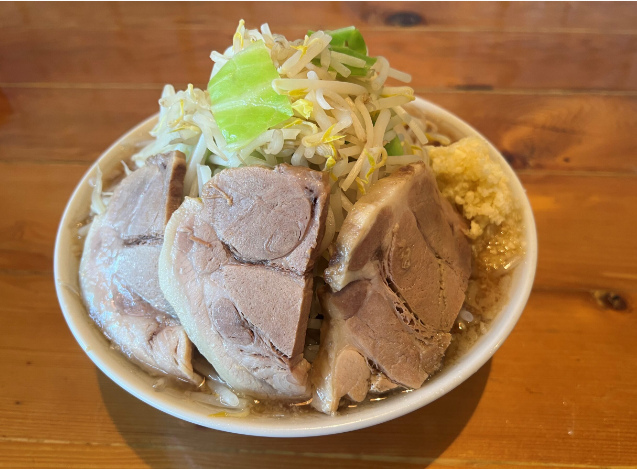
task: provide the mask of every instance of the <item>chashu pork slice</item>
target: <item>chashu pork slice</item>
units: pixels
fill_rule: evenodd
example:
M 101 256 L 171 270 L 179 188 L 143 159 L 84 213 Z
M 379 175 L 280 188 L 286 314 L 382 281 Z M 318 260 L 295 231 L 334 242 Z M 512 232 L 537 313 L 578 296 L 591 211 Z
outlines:
M 268 397 L 295 400 L 309 398 L 310 392 L 308 376 L 309 364 L 302 355 L 312 293 L 312 270 L 324 233 L 328 207 L 329 185 L 325 173 L 280 164 L 274 170 L 256 166 L 225 170 L 214 176 L 204 187 L 201 200 L 188 198 L 174 214 L 166 228 L 165 241 L 160 260 L 160 285 L 192 341 L 225 381 L 237 391 L 256 397 Z
M 91 316 L 111 341 L 133 360 L 150 370 L 169 375 L 186 381 L 199 383 L 200 379 L 193 371 L 191 363 L 192 345 L 169 304 L 165 299 L 159 285 L 158 266 L 165 224 L 181 201 L 186 167 L 184 155 L 178 151 L 150 157 L 145 165 L 124 178 L 114 190 L 111 200 L 104 213 L 93 218 L 85 244 L 80 267 L 80 281 L 83 299 Z
M 441 195 L 431 170 L 421 162 L 404 167 L 373 185 L 369 193 L 356 202 L 342 226 L 325 278 L 330 287 L 321 291 L 319 295 L 327 320 L 321 335 L 320 351 L 313 365 L 312 380 L 315 386 L 313 405 L 324 413 L 335 413 L 343 395 L 360 402 L 369 390 L 381 392 L 397 386 L 418 388 L 440 365 L 450 341 L 450 330 L 463 303 L 471 268 L 471 251 L 463 232 L 463 220 Z

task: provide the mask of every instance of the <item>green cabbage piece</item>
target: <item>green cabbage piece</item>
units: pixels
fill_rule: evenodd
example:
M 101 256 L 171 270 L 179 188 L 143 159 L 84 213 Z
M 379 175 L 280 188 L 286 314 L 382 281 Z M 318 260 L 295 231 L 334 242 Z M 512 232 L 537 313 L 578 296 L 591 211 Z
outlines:
M 367 64 L 362 68 L 345 65 L 351 72 L 351 76 L 366 76 L 371 66 L 375 63 L 377 59 L 369 56 L 367 47 L 363 37 L 359 30 L 352 26 L 332 31 L 325 31 L 326 34 L 330 35 L 332 39 L 328 47 L 331 50 L 364 60 Z M 317 58 L 311 62 L 320 67 L 320 60 Z M 313 31 L 308 31 L 308 36 L 312 35 Z
M 270 53 L 263 41 L 257 41 L 236 55 L 224 65 L 210 81 L 208 85 L 212 113 L 227 143 L 227 150 L 233 151 L 241 148 L 270 128 L 284 121 L 294 114 L 288 97 L 276 93 L 272 87 L 272 80 L 280 78 L 270 57 Z
M 399 136 L 395 136 L 391 141 L 387 143 L 384 147 L 387 151 L 388 156 L 398 156 L 403 155 L 403 149 L 400 141 L 398 137 Z
M 347 27 L 331 31 L 326 31 L 324 32 L 332 37 L 330 46 L 342 46 L 363 55 L 367 55 L 368 51 L 365 41 L 360 31 L 353 26 Z M 313 31 L 308 31 L 308 37 L 315 32 Z

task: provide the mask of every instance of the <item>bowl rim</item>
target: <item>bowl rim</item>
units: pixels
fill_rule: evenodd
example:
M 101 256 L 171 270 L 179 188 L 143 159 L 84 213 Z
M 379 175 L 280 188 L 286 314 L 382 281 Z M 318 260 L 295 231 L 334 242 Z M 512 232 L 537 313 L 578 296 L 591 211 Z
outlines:
M 488 331 L 456 362 L 443 370 L 420 388 L 397 399 L 390 399 L 381 406 L 368 406 L 358 412 L 332 417 L 275 419 L 263 418 L 213 418 L 189 409 L 181 402 L 163 393 L 158 393 L 134 382 L 133 375 L 98 350 L 91 350 L 92 340 L 86 332 L 86 310 L 73 304 L 62 280 L 62 267 L 69 254 L 64 248 L 67 228 L 73 221 L 72 207 L 100 161 L 112 159 L 111 154 L 131 136 L 149 125 L 157 118 L 157 113 L 138 124 L 113 143 L 89 168 L 73 192 L 64 211 L 57 231 L 54 255 L 54 274 L 56 291 L 63 315 L 75 339 L 97 367 L 120 387 L 144 402 L 170 415 L 208 428 L 246 435 L 273 437 L 305 437 L 329 435 L 361 429 L 382 423 L 402 416 L 428 404 L 452 390 L 466 380 L 485 364 L 499 348 L 515 326 L 528 300 L 533 284 L 537 262 L 537 232 L 531 206 L 519 179 L 497 149 L 485 137 L 463 120 L 446 110 L 418 96 L 412 104 L 427 113 L 433 114 L 465 136 L 475 135 L 487 142 L 492 157 L 496 157 L 508 177 L 512 191 L 520 203 L 524 218 L 526 251 L 524 260 L 513 273 L 519 280 L 513 282 L 508 301 L 494 319 Z

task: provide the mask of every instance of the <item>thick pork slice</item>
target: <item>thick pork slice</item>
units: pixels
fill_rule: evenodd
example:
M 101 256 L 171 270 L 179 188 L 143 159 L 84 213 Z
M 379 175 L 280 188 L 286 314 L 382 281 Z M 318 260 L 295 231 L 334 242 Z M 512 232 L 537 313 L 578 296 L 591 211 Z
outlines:
M 163 239 L 164 229 L 172 214 L 179 206 L 183 197 L 183 186 L 186 169 L 184 153 L 176 151 L 150 157 L 144 167 L 132 173 L 122 181 L 113 195 L 105 215 L 106 222 L 114 229 L 127 244 L 142 244 L 146 240 L 154 242 Z
M 145 367 L 188 381 L 197 382 L 198 378 L 193 372 L 191 363 L 192 345 L 161 291 L 158 276 L 158 265 L 165 224 L 181 200 L 186 167 L 184 155 L 178 151 L 149 158 L 145 166 L 133 172 L 116 187 L 106 212 L 94 218 L 86 240 L 80 268 L 80 281 L 84 300 L 91 316 L 109 338 L 127 355 Z
M 312 379 L 316 388 L 313 406 L 327 413 L 335 412 L 343 395 L 357 401 L 362 399 L 368 390 L 381 391 L 397 386 L 418 388 L 428 376 L 438 369 L 450 340 L 449 332 L 463 303 L 471 268 L 470 248 L 462 232 L 462 221 L 453 208 L 439 193 L 434 176 L 425 164 L 417 163 L 406 166 L 372 186 L 370 192 L 356 203 L 343 224 L 325 278 L 330 287 L 322 291 L 320 295 L 328 326 L 321 333 L 321 349 L 313 366 Z M 362 359 L 352 360 L 352 353 L 359 353 Z M 360 377 L 351 385 L 351 375 Z M 365 387 L 360 381 L 366 376 Z
M 204 188 L 201 200 L 188 198 L 170 219 L 160 261 L 160 283 L 163 291 L 194 343 L 223 379 L 235 389 L 255 397 L 270 397 L 305 400 L 310 394 L 308 376 L 309 365 L 302 355 L 312 292 L 311 270 L 324 234 L 328 207 L 329 187 L 325 174 L 307 169 L 280 165 L 272 169 L 253 167 L 224 170 L 211 179 Z

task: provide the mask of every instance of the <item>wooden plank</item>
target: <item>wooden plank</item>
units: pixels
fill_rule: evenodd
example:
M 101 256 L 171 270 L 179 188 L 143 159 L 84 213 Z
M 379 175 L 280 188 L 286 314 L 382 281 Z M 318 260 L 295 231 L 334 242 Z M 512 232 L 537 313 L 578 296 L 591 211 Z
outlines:
M 122 2 L 96 2 L 94 6 L 80 5 L 74 9 L 71 5 L 43 6 L 39 8 L 15 3 L 1 6 L 4 12 L 0 27 L 39 28 L 121 29 L 126 28 L 214 30 L 215 31 L 234 32 L 240 18 L 244 19 L 250 28 L 258 27 L 266 21 L 272 26 L 282 27 L 292 24 L 307 28 L 311 25 L 329 28 L 348 26 L 355 17 L 350 13 L 351 7 L 335 2 L 304 2 L 302 15 L 298 10 L 291 9 L 281 2 L 257 2 L 247 3 L 238 7 L 212 3 L 204 4 L 196 2 L 163 2 L 155 6 Z
M 389 461 L 381 461 L 379 466 L 377 460 L 361 460 L 355 455 L 341 457 L 289 454 L 271 454 L 246 450 L 229 452 L 217 447 L 208 449 L 204 445 L 195 449 L 171 446 L 156 446 L 128 447 L 124 445 L 116 446 L 102 446 L 48 442 L 3 442 L 0 438 L 0 453 L 11 469 L 28 468 L 53 468 L 76 469 L 96 468 L 105 469 L 134 469 L 138 468 L 171 469 L 184 467 L 184 461 L 187 461 L 188 467 L 224 469 L 252 469 L 256 467 L 271 467 L 296 469 L 300 467 L 331 469 L 335 464 L 346 464 L 349 469 L 368 469 L 372 463 L 374 467 L 395 468 L 407 467 L 398 457 L 399 462 Z M 408 467 L 422 467 L 422 463 L 407 463 Z M 432 464 L 431 468 L 440 467 Z
M 303 467 L 324 467 L 328 464 L 351 464 L 355 467 L 387 467 L 424 466 L 437 457 L 440 467 L 509 466 L 558 467 L 576 464 L 588 467 L 631 465 L 637 459 L 637 412 L 631 404 L 637 399 L 637 375 L 629 373 L 637 348 L 632 336 L 637 323 L 634 293 L 626 295 L 628 313 L 602 309 L 588 293 L 535 291 L 521 319 L 507 342 L 489 363 L 460 387 L 428 406 L 392 422 L 356 432 L 300 442 L 294 439 L 269 439 L 246 437 L 208 430 L 178 420 L 141 403 L 98 372 L 75 343 L 59 313 L 51 278 L 45 275 L 19 277 L 0 274 L 0 295 L 13 300 L 0 306 L 0 374 L 13 377 L 0 385 L 0 452 L 12 468 L 30 462 L 32 467 L 63 467 L 72 457 L 88 466 L 103 457 L 104 463 L 129 467 L 155 466 L 167 453 L 174 457 L 192 455 L 194 461 L 219 461 L 219 466 L 251 467 L 256 458 L 282 457 L 281 467 L 294 467 L 295 458 L 304 458 Z M 25 452 L 36 459 L 23 459 Z
M 159 110 L 158 100 L 161 93 L 161 86 L 154 89 L 124 90 L 92 89 L 30 89 L 8 88 L 0 89 L 0 145 L 2 149 L 0 160 L 9 161 L 70 162 L 91 163 L 117 139 L 131 128 Z
M 551 89 L 636 90 L 637 70 L 633 65 L 637 59 L 637 35 L 593 34 L 470 32 L 436 31 L 382 30 L 366 35 L 371 54 L 388 57 L 393 67 L 412 73 L 414 87 L 462 87 Z M 211 50 L 224 50 L 231 42 L 231 33 L 216 31 L 134 29 L 116 30 L 43 29 L 27 30 L 12 28 L 0 30 L 0 82 L 11 83 L 147 83 L 162 84 L 168 82 L 203 84 L 207 82 L 212 66 L 209 56 Z M 303 36 L 305 28 L 284 28 L 279 31 L 290 38 Z
M 591 289 L 604 288 L 613 290 L 632 289 L 637 288 L 637 246 L 634 242 L 633 230 L 637 223 L 637 185 L 634 177 L 572 176 L 527 173 L 520 176 L 532 205 L 537 226 L 539 242 L 539 253 L 536 286 L 556 288 L 582 288 Z
M 637 140 L 632 137 L 637 123 L 637 97 L 623 96 L 500 94 L 479 92 L 465 93 L 445 93 L 423 93 L 424 97 L 455 113 L 480 131 L 500 149 L 515 169 L 540 169 L 572 171 L 637 172 Z M 92 162 L 124 132 L 156 111 L 160 86 L 153 89 L 87 89 L 9 88 L 0 89 L 0 161 L 63 161 Z
M 521 177 L 533 206 L 538 228 L 539 246 L 539 261 L 536 283 L 539 287 L 589 289 L 634 289 L 637 285 L 637 247 L 632 236 L 633 228 L 637 222 L 637 185 L 634 177 L 528 173 L 522 172 Z M 68 197 L 86 169 L 85 165 L 49 165 L 16 163 L 3 166 L 11 169 L 0 171 L 0 200 L 12 200 L 12 204 L 4 204 L 0 215 L 0 269 L 51 271 L 55 232 Z
M 257 26 L 267 20 L 272 27 L 284 27 L 294 23 L 310 28 L 330 29 L 354 24 L 361 28 L 372 29 L 389 25 L 405 25 L 417 28 L 465 28 L 510 30 L 514 28 L 541 29 L 584 29 L 612 31 L 635 30 L 634 18 L 637 11 L 633 4 L 620 2 L 604 3 L 602 7 L 599 2 L 548 2 L 542 3 L 518 2 L 506 4 L 499 2 L 453 2 L 391 2 L 381 4 L 373 2 L 304 2 L 302 11 L 289 8 L 279 2 L 258 2 L 241 5 L 240 9 L 212 3 L 206 4 L 187 2 L 173 3 L 163 2 L 157 5 L 138 3 L 109 3 L 95 2 L 90 5 L 50 4 L 35 5 L 13 2 L 0 6 L 0 27 L 43 28 L 120 29 L 125 28 L 233 30 L 240 16 L 248 23 Z M 396 13 L 403 13 L 404 21 L 397 17 Z
M 274 467 L 283 469 L 347 467 L 353 469 L 385 468 L 390 469 L 407 467 L 450 468 L 467 468 L 479 466 L 484 469 L 511 467 L 522 469 L 541 468 L 572 469 L 573 465 L 566 463 L 522 463 L 515 461 L 479 461 L 444 458 L 435 458 L 372 457 L 356 454 L 334 454 L 308 453 L 291 455 L 270 451 L 264 453 L 247 450 L 242 450 L 238 453 L 222 453 L 223 449 L 207 449 L 203 447 L 197 449 L 168 446 L 148 448 L 86 446 L 52 442 L 0 442 L 0 451 L 13 468 L 49 468 L 80 469 L 90 468 L 135 469 L 139 468 L 170 469 L 181 467 L 188 460 L 189 467 L 208 468 L 252 469 L 256 467 Z M 575 466 L 579 469 L 608 469 L 609 466 L 592 464 Z M 635 469 L 631 466 L 613 466 L 612 469 Z
M 502 95 L 487 93 L 424 93 L 424 97 L 454 113 L 472 125 L 496 146 L 515 169 L 531 169 L 573 171 L 598 171 L 632 173 L 637 172 L 637 140 L 631 137 L 637 124 L 637 97 L 618 96 L 562 95 L 541 96 L 528 94 Z
M 511 30 L 522 29 L 571 31 L 582 30 L 618 32 L 623 31 L 634 31 L 634 18 L 637 11 L 635 5 L 615 3 L 610 4 L 595 2 L 510 2 L 385 2 L 381 4 L 373 1 L 348 4 L 356 19 L 354 24 L 362 24 L 366 27 L 389 25 L 412 25 L 410 17 L 407 22 L 401 22 L 394 14 L 399 13 L 415 13 L 420 17 L 421 21 L 413 25 L 414 29 L 458 28 L 484 30 Z
M 0 173 L 0 199 L 4 202 L 0 210 L 0 270 L 6 269 L 19 270 L 52 271 L 52 260 L 53 248 L 58 225 L 65 206 L 75 186 L 87 169 L 86 165 L 40 165 L 17 163 L 5 165 Z

